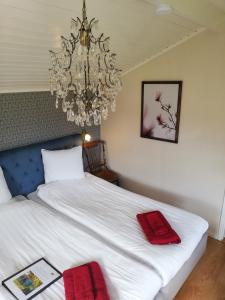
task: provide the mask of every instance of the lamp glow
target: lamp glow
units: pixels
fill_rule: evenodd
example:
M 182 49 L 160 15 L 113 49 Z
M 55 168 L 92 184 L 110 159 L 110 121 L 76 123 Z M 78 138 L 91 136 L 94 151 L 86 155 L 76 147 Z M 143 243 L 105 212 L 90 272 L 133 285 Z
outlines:
M 85 142 L 90 142 L 91 140 L 91 135 L 87 133 L 86 133 L 84 137 Z

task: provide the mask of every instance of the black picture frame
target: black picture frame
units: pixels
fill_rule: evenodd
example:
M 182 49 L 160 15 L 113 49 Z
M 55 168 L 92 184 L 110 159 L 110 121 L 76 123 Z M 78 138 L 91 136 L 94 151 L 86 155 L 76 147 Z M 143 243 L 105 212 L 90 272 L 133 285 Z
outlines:
M 8 287 L 6 284 L 6 282 L 18 274 L 22 272 L 27 270 L 29 268 L 43 260 L 46 264 L 47 264 L 59 274 L 59 276 L 53 280 L 48 284 L 46 285 L 42 288 L 36 293 L 31 296 L 32 297 L 27 298 L 27 300 L 30 300 L 34 298 L 39 294 L 41 293 L 50 286 L 57 281 L 62 277 L 62 273 L 58 270 L 43 257 L 44 258 L 41 258 L 29 265 L 7 278 L 2 281 L 2 284 L 15 299 L 19 300 L 14 294 Z
M 173 143 L 178 143 L 180 122 L 181 106 L 182 93 L 183 85 L 183 81 L 178 80 L 176 81 L 142 81 L 141 94 L 141 126 L 140 135 L 142 138 L 146 138 L 161 141 Z M 146 101 L 148 104 L 148 108 L 152 104 L 155 109 L 156 103 L 153 102 L 158 102 L 159 110 L 160 114 L 155 114 L 158 112 L 154 110 L 154 117 L 149 117 L 149 114 L 147 113 L 148 119 L 146 116 Z M 170 100 L 166 98 L 166 89 L 168 89 L 168 95 L 172 96 Z M 158 86 L 158 90 L 155 94 L 155 98 L 152 96 L 157 89 Z M 155 131 L 161 132 L 158 136 Z M 147 118 L 148 126 L 145 125 L 146 120 Z M 149 96 L 150 97 L 146 96 L 149 90 Z M 165 132 L 165 136 L 163 136 L 163 131 Z M 172 101 L 173 105 L 169 103 Z M 148 109 L 151 110 L 151 107 Z

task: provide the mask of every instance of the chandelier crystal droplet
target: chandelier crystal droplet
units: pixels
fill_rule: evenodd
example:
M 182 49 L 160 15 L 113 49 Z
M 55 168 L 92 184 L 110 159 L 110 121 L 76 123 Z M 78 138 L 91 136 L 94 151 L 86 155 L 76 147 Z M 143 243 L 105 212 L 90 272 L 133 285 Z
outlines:
M 107 119 L 109 110 L 115 111 L 116 107 L 116 97 L 122 86 L 120 77 L 122 72 L 116 65 L 116 54 L 111 52 L 109 46 L 109 37 L 105 37 L 104 34 L 94 35 L 98 21 L 94 18 L 89 22 L 87 18 L 86 9 L 86 5 L 85 0 L 83 2 L 83 13 L 82 20 L 78 17 L 72 20 L 70 38 L 61 37 L 61 48 L 58 52 L 50 51 L 51 58 L 50 79 L 51 93 L 56 95 L 56 109 L 61 105 L 63 112 L 67 113 L 67 120 L 74 122 L 79 126 L 83 127 L 85 126 L 100 125 L 103 119 Z

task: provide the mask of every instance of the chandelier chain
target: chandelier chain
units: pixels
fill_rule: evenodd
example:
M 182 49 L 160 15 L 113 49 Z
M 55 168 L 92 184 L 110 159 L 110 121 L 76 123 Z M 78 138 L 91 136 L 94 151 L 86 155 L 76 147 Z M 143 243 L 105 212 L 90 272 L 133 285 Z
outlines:
M 87 19 L 86 6 L 86 0 L 83 0 L 83 7 L 82 11 L 83 15 L 83 21 Z

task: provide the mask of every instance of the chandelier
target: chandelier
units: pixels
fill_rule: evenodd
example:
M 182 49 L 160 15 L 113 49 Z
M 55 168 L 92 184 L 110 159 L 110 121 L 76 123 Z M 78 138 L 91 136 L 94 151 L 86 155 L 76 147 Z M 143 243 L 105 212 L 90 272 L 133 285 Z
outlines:
M 80 127 L 95 125 L 100 125 L 103 120 L 107 119 L 109 110 L 115 111 L 116 107 L 116 97 L 122 86 L 120 78 L 121 74 L 121 70 L 116 65 L 116 54 L 110 51 L 109 42 L 110 37 L 105 37 L 104 34 L 94 34 L 98 21 L 94 18 L 88 21 L 87 17 L 85 0 L 83 0 L 83 9 L 82 20 L 78 17 L 71 22 L 71 32 L 68 38 L 61 36 L 61 48 L 58 52 L 50 51 L 51 58 L 50 79 L 51 93 L 56 95 L 56 109 L 61 105 L 63 110 L 67 115 L 67 120 L 73 122 Z

